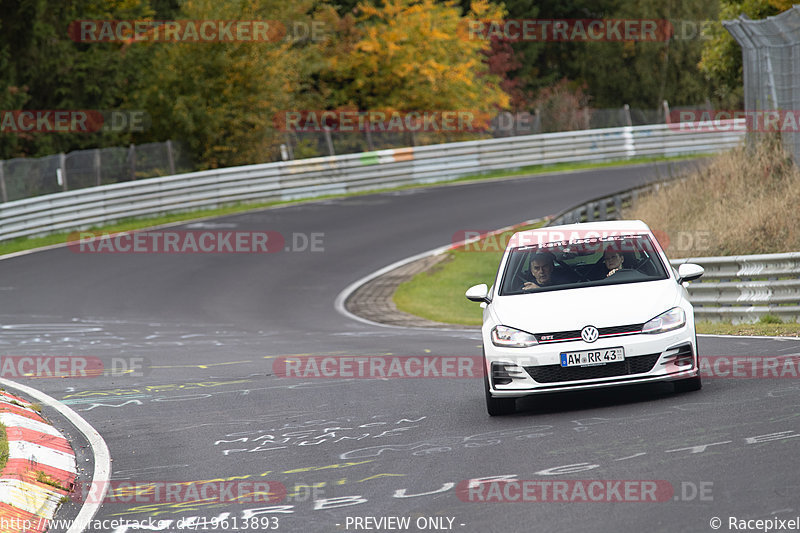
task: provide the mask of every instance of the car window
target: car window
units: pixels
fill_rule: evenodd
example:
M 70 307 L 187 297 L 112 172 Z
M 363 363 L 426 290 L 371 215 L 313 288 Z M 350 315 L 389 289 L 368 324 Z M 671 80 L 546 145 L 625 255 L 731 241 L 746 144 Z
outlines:
M 606 285 L 643 282 L 669 278 L 655 246 L 647 235 L 628 236 L 545 243 L 540 245 L 515 247 L 509 255 L 502 277 L 500 295 L 508 295 Z

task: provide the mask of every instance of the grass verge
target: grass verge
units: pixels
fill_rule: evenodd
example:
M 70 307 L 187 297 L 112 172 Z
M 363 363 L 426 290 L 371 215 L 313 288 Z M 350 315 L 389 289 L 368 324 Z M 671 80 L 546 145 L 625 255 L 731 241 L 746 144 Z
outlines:
M 54 479 L 43 471 L 37 470 L 35 472 L 37 481 L 46 484 L 59 490 L 65 491 L 69 491 L 69 489 L 61 485 L 61 484 L 58 480 Z
M 144 217 L 124 219 L 112 224 L 93 227 L 85 231 L 109 233 L 137 230 L 151 227 L 212 217 L 217 217 L 271 207 L 317 201 L 335 198 L 366 195 L 375 193 L 476 181 L 549 173 L 659 162 L 693 159 L 706 156 L 697 154 L 696 156 L 662 157 L 646 157 L 599 163 L 567 163 L 532 166 L 510 171 L 499 171 L 462 177 L 455 180 L 428 184 L 416 184 L 384 189 L 378 189 L 340 195 L 328 195 L 299 200 L 236 204 L 219 208 L 198 210 L 153 217 Z M 11 253 L 64 243 L 76 232 L 70 231 L 32 238 L 26 237 L 0 242 L 0 256 Z
M 639 198 L 636 205 L 624 212 L 624 218 L 642 220 L 668 238 L 663 247 L 671 258 L 688 257 L 778 253 L 800 249 L 800 211 L 796 208 L 800 200 L 800 170 L 785 151 L 777 138 L 762 135 L 761 143 L 751 147 L 742 147 L 713 158 L 703 169 L 648 196 Z
M 773 336 L 800 337 L 800 324 L 794 323 L 783 323 L 779 324 L 771 323 L 740 324 L 736 325 L 729 323 L 715 323 L 704 321 L 696 322 L 697 333 L 702 334 L 737 335 L 764 336 Z
M 401 284 L 393 296 L 394 301 L 398 309 L 427 319 L 447 323 L 469 325 L 480 325 L 482 320 L 482 310 L 478 304 L 467 300 L 464 296 L 466 289 L 470 286 L 482 283 L 493 284 L 499 262 L 509 238 L 517 231 L 539 227 L 544 224 L 538 224 L 501 233 L 495 236 L 489 236 L 475 244 L 446 252 L 447 257 L 429 271 L 419 273 L 410 280 Z
M 6 428 L 1 422 L 0 425 L 0 471 L 2 471 L 5 467 L 9 457 L 9 446 L 7 437 Z

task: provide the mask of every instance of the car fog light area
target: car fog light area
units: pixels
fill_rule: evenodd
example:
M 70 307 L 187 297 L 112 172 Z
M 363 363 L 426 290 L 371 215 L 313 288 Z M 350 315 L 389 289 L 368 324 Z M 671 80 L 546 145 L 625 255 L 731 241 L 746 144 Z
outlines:
M 506 363 L 492 363 L 492 382 L 496 385 L 503 385 L 511 383 L 512 379 L 509 373 L 506 369 Z

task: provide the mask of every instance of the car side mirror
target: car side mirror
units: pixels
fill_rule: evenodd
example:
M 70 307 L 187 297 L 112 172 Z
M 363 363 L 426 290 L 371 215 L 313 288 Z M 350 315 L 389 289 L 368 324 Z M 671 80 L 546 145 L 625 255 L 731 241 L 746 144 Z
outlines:
M 481 303 L 490 303 L 489 292 L 487 284 L 480 284 L 471 287 L 466 291 L 465 295 L 468 300 Z
M 704 268 L 699 265 L 691 263 L 684 263 L 679 266 L 678 271 L 678 283 L 681 283 L 697 279 L 702 276 L 704 272 Z

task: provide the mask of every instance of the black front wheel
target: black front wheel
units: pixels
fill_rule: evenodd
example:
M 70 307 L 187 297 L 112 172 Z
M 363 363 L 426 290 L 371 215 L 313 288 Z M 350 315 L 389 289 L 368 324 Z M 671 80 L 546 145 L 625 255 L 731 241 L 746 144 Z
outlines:
M 500 416 L 514 413 L 516 410 L 516 398 L 495 398 L 491 396 L 488 378 L 488 376 L 484 375 L 485 391 L 486 403 L 488 414 L 491 416 Z

